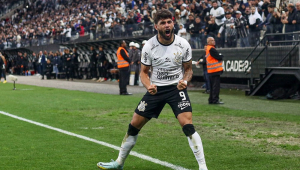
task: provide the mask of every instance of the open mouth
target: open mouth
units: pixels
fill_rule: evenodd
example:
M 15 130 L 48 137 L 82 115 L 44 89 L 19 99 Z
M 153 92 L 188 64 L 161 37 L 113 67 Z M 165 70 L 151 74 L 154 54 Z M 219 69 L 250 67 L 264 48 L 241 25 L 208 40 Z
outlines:
M 171 30 L 167 29 L 165 32 L 166 36 L 170 36 L 171 34 Z

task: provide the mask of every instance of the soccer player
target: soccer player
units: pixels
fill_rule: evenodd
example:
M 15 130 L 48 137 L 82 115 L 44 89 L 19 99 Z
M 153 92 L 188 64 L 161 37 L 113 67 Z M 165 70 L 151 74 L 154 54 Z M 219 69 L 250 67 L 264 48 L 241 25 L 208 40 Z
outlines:
M 194 154 L 199 165 L 199 170 L 207 170 L 201 138 L 195 129 L 192 123 L 192 109 L 189 97 L 187 91 L 187 82 L 191 80 L 193 72 L 192 69 L 192 60 L 191 47 L 185 39 L 174 34 L 174 24 L 172 20 L 172 13 L 168 10 L 161 10 L 157 12 L 154 20 L 155 24 L 155 28 L 158 32 L 158 34 L 147 41 L 142 51 L 141 63 L 141 72 L 140 74 L 141 80 L 147 91 L 137 107 L 122 143 L 117 160 L 108 163 L 100 162 L 96 165 L 101 169 L 113 169 L 122 170 L 124 165 L 125 160 L 134 146 L 137 140 L 138 134 L 142 127 L 152 118 L 157 118 L 166 103 L 170 105 L 183 130 L 184 134 L 187 136 L 188 142 Z M 151 80 L 148 75 L 150 67 L 152 70 Z

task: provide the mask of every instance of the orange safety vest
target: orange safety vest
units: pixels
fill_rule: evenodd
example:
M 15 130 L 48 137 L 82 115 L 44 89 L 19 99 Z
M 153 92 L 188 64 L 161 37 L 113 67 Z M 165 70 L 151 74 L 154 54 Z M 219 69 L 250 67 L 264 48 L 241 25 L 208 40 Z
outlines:
M 222 64 L 223 62 L 216 59 L 211 56 L 209 52 L 211 48 L 215 48 L 215 47 L 211 45 L 207 45 L 206 54 L 207 70 L 208 73 L 213 73 L 223 71 L 223 67 Z
M 117 51 L 117 55 L 118 61 L 117 62 L 118 68 L 120 68 L 129 67 L 129 63 L 125 60 L 124 59 L 121 55 L 121 50 L 123 49 L 125 52 L 127 56 L 128 57 L 129 57 L 128 53 L 125 48 L 121 47 L 119 47 Z

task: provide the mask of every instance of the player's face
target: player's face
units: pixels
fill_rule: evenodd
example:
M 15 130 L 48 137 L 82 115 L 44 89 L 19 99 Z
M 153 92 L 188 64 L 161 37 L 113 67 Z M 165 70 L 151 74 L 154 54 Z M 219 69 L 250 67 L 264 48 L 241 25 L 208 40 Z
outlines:
M 156 26 L 156 28 L 158 32 L 159 35 L 166 40 L 171 40 L 172 36 L 173 38 L 174 32 L 174 24 L 172 20 L 173 19 L 161 19 Z

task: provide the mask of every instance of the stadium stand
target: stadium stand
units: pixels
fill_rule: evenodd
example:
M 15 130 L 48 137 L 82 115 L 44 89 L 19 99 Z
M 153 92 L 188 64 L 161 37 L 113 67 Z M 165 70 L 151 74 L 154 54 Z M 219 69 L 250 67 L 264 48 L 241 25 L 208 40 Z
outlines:
M 59 44 L 63 48 L 71 49 L 78 46 L 80 78 L 89 78 L 90 46 L 102 46 L 104 50 L 104 54 L 111 65 L 115 65 L 116 59 L 115 53 L 118 47 L 118 40 L 125 40 L 128 44 L 132 41 L 139 43 L 140 47 L 142 41 L 147 39 L 155 34 L 153 17 L 158 9 L 169 9 L 174 14 L 175 34 L 183 37 L 187 39 L 196 53 L 199 53 L 198 49 L 202 50 L 207 37 L 211 36 L 215 38 L 217 43 L 217 48 L 222 49 L 221 51 L 229 55 L 233 51 L 229 48 L 244 47 L 253 47 L 259 51 L 247 56 L 255 55 L 266 46 L 280 47 L 280 49 L 273 48 L 271 49 L 285 51 L 290 54 L 294 50 L 299 48 L 294 48 L 299 42 L 299 34 L 293 33 L 300 30 L 300 6 L 298 1 L 292 1 L 283 0 L 279 1 L 271 0 L 241 0 L 237 1 L 231 0 L 216 1 L 208 0 L 152 0 L 146 1 L 126 0 L 122 1 L 116 0 L 111 1 L 105 0 L 33 0 L 13 1 L 7 2 L 2 0 L 1 5 L 8 9 L 12 10 L 18 4 L 23 4 L 22 8 L 14 10 L 13 14 L 1 20 L 0 27 L 0 50 L 5 50 L 4 53 L 8 60 L 7 72 L 16 73 L 14 68 L 18 67 L 17 62 L 19 57 L 17 52 L 26 53 L 29 63 L 34 63 L 35 58 L 32 52 L 37 52 L 53 44 Z M 224 15 L 214 15 L 214 9 L 222 10 Z M 241 24 L 240 19 L 237 18 L 239 13 L 247 21 Z M 247 37 L 248 45 L 241 43 L 241 38 Z M 229 45 L 228 38 L 229 33 L 231 33 L 233 43 Z M 250 53 L 252 49 L 241 51 L 246 56 Z M 225 21 L 229 27 L 225 28 L 219 24 Z M 58 50 L 51 50 L 60 56 L 64 55 Z M 276 58 L 284 57 L 278 55 L 286 55 L 276 52 Z M 30 64 L 29 69 L 34 70 L 34 64 Z M 234 77 L 241 77 L 239 74 L 235 73 Z M 61 74 L 65 74 L 63 70 L 60 70 Z M 265 36 L 268 34 L 275 34 L 270 36 Z M 228 21 L 232 19 L 232 24 Z M 27 74 L 22 72 L 18 74 Z M 225 73 L 224 76 L 230 75 Z M 254 7 L 254 11 L 250 8 Z M 224 17 L 228 17 L 227 21 Z M 225 31 L 229 29 L 233 31 Z M 260 56 L 264 56 L 263 52 Z

